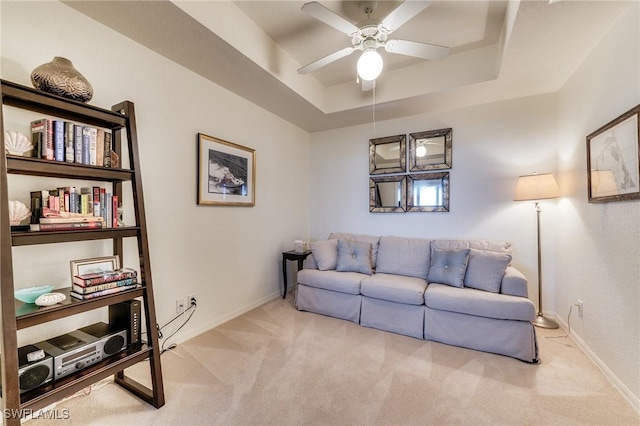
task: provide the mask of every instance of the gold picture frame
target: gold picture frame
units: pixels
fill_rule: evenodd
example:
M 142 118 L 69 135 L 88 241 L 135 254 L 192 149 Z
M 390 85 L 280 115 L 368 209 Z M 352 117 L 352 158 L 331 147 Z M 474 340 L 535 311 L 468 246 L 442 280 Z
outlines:
M 200 133 L 198 135 L 198 205 L 239 206 L 255 206 L 255 177 L 256 173 L 255 150 L 230 142 Z

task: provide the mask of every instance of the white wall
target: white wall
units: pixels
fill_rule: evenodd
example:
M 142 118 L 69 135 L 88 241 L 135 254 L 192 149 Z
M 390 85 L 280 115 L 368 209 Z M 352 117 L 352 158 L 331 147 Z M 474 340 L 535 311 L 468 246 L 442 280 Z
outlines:
M 565 322 L 571 305 L 579 299 L 584 302 L 583 319 L 573 314 L 571 320 L 572 329 L 602 367 L 612 373 L 636 408 L 640 411 L 640 200 L 611 203 L 589 204 L 587 200 L 586 136 L 592 132 L 640 103 L 640 4 L 635 3 L 574 74 L 558 94 L 558 165 L 560 172 L 560 185 L 565 197 L 559 204 L 558 213 L 557 312 Z
M 198 310 L 190 323 L 176 338 L 181 340 L 211 327 L 279 294 L 281 290 L 280 252 L 292 248 L 294 239 L 306 239 L 308 234 L 308 204 L 307 187 L 310 137 L 308 133 L 166 59 L 58 2 L 1 2 L 1 78 L 30 86 L 30 70 L 56 56 L 68 57 L 92 84 L 95 92 L 90 104 L 108 108 L 125 99 L 135 103 L 152 268 L 159 324 L 164 324 L 175 315 L 175 300 L 192 292 L 199 296 Z M 198 131 L 256 149 L 256 207 L 224 207 L 196 206 L 197 146 L 196 135 Z M 49 281 L 62 287 L 69 285 L 69 259 L 100 255 L 104 244 L 68 244 L 14 249 L 18 288 Z M 39 182 L 27 178 L 24 182 L 13 178 L 10 198 L 28 200 L 30 190 L 44 189 Z M 5 112 L 8 129 L 27 131 L 28 122 L 17 119 L 13 113 Z M 62 332 L 75 328 L 81 319 L 59 322 L 53 330 Z M 42 334 L 42 330 L 30 329 L 19 337 L 25 343 Z M 35 256 L 47 266 L 25 272 Z
M 513 198 L 517 176 L 536 172 L 555 172 L 556 155 L 554 133 L 555 95 L 543 95 L 533 97 L 376 123 L 375 130 L 371 124 L 312 134 L 311 205 L 311 239 L 325 239 L 331 231 L 339 231 L 383 235 L 395 235 L 431 238 L 470 238 L 506 240 L 513 244 L 514 264 L 529 278 L 529 296 L 537 302 L 537 255 L 534 205 L 529 202 L 514 202 Z M 369 213 L 369 172 L 368 153 L 369 139 L 449 127 L 453 128 L 453 166 L 450 172 L 450 213 Z M 543 272 L 545 281 L 544 308 L 553 311 L 555 277 L 554 262 L 554 213 L 556 201 L 543 203 L 542 225 L 545 260 Z

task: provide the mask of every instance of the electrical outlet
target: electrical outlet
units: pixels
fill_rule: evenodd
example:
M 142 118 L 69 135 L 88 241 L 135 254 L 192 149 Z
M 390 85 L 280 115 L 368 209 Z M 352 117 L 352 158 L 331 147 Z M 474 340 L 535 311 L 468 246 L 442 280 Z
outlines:
M 577 300 L 578 314 L 581 319 L 583 316 L 583 302 L 579 299 Z
M 186 300 L 183 298 L 176 300 L 176 313 L 177 315 L 181 314 L 185 311 L 186 307 Z
M 192 293 L 187 296 L 188 307 L 194 306 L 197 305 L 197 297 L 195 293 Z

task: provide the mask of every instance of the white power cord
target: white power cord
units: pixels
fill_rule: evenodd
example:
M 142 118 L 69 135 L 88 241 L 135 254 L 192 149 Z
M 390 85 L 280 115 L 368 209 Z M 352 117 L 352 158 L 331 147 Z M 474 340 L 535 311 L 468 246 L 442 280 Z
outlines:
M 570 321 L 572 310 L 574 306 L 581 306 L 578 304 L 571 304 L 570 309 L 567 317 L 568 331 L 567 333 L 559 336 L 545 336 L 544 338 L 548 339 L 565 338 L 570 336 L 571 330 L 571 325 Z M 572 345 L 567 345 L 570 346 Z

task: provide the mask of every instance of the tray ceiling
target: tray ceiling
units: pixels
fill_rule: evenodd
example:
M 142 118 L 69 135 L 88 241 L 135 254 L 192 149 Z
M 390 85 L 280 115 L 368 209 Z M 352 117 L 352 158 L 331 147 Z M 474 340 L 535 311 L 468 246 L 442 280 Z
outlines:
M 356 82 L 355 64 L 358 52 L 307 75 L 298 75 L 297 69 L 317 59 L 352 44 L 348 36 L 300 11 L 303 1 L 126 1 L 64 1 L 67 5 L 302 128 L 311 132 L 371 122 L 375 95 L 376 120 L 380 120 L 557 91 L 571 75 L 631 3 L 622 1 L 499 1 L 435 1 L 421 13 L 394 32 L 393 37 L 451 47 L 450 55 L 441 61 L 428 61 L 382 52 L 386 68 L 376 82 L 375 91 L 364 91 Z M 355 24 L 365 19 L 357 1 L 321 1 L 323 5 Z M 398 1 L 380 1 L 371 17 L 381 19 L 398 5 Z

